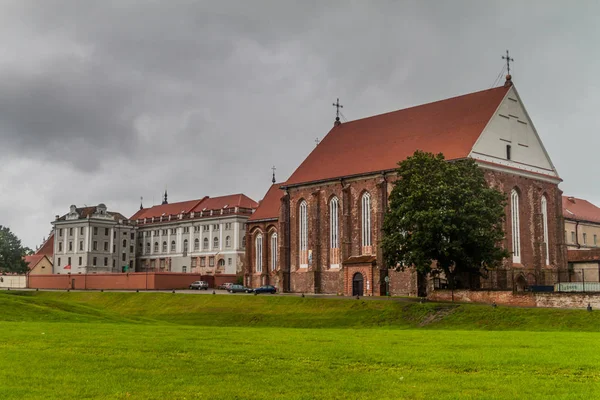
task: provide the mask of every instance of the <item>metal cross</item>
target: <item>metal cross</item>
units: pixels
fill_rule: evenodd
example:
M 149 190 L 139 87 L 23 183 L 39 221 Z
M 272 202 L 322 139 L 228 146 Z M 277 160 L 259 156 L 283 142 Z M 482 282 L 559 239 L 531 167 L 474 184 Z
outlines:
M 510 76 L 510 63 L 511 61 L 514 62 L 514 59 L 510 58 L 508 49 L 507 51 L 506 49 L 506 57 L 504 56 L 502 56 L 502 59 L 505 59 L 507 63 L 507 72 Z
M 272 178 L 272 182 L 274 185 L 276 181 L 275 176 L 276 167 L 274 165 L 272 168 L 273 173 Z
M 342 107 L 344 106 L 339 103 L 339 99 L 338 97 L 336 103 L 333 103 L 333 106 L 336 107 L 336 119 L 339 120 L 339 113 L 340 108 L 344 108 Z
M 320 143 L 319 138 L 316 138 L 315 141 L 316 145 L 318 145 Z

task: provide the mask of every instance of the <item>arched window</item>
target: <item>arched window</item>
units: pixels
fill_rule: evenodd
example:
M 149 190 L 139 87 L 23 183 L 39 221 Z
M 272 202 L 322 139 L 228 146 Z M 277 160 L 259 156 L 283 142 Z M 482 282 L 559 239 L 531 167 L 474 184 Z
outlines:
M 274 271 L 277 269 L 278 248 L 277 245 L 277 233 L 273 233 L 271 236 L 271 270 Z
M 330 261 L 331 267 L 339 267 L 339 201 L 337 197 L 331 199 L 329 206 L 330 222 Z
M 218 262 L 218 266 L 220 267 L 224 267 L 225 265 L 225 261 L 224 259 L 220 259 Z
M 371 197 L 369 193 L 365 192 L 362 197 L 361 201 L 362 207 L 362 238 L 363 254 L 370 254 L 372 250 L 371 247 L 372 244 L 371 239 Z
M 262 250 L 262 236 L 263 235 L 259 234 L 256 236 L 255 243 L 255 268 L 256 272 L 262 272 L 262 263 L 263 257 L 262 259 L 263 254 Z
M 512 240 L 513 262 L 518 263 L 521 261 L 520 254 L 520 227 L 519 204 L 519 194 L 514 188 L 511 192 L 511 216 L 512 236 Z
M 307 205 L 306 201 L 301 201 L 299 208 L 299 219 L 298 217 L 299 225 L 299 233 L 300 267 L 303 268 L 308 267 L 308 224 Z
M 151 250 L 151 246 L 150 242 L 147 242 L 146 245 L 146 254 L 149 254 Z
M 219 241 L 218 237 L 214 237 L 213 242 L 213 249 L 218 249 L 219 245 Z
M 154 251 L 156 254 L 157 252 L 158 254 L 159 246 L 158 242 L 155 242 L 154 245 Z
M 198 238 L 197 237 L 194 241 L 194 250 L 199 250 L 200 246 L 200 242 Z
M 543 237 L 546 255 L 545 258 L 546 265 L 550 265 L 549 253 L 549 249 L 548 218 L 548 214 L 547 199 L 545 195 L 543 195 L 541 201 L 542 220 L 543 228 Z
M 183 243 L 183 252 L 187 252 L 188 250 L 188 241 L 186 238 Z
M 165 253 L 167 252 L 167 243 L 165 240 L 162 244 L 162 252 Z
M 204 238 L 203 241 L 203 250 L 208 250 L 209 244 L 209 240 L 208 238 Z
M 226 247 L 231 247 L 231 240 L 230 236 L 227 236 L 226 239 Z

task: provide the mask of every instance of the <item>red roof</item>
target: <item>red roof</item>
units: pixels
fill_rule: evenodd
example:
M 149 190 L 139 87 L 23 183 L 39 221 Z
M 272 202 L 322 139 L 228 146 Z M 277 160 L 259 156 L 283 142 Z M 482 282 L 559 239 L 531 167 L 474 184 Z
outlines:
M 263 220 L 275 219 L 279 218 L 280 211 L 281 199 L 284 194 L 284 191 L 278 188 L 283 184 L 278 183 L 272 185 L 269 189 L 260 203 L 256 211 L 252 215 L 249 219 L 248 222 Z
M 211 198 L 206 198 L 191 211 L 195 212 L 199 212 L 204 209 L 209 210 L 214 210 L 219 209 L 240 207 L 241 208 L 254 209 L 258 207 L 258 203 L 250 198 L 243 194 L 236 194 L 232 195 L 229 195 Z
M 434 153 L 443 153 L 448 160 L 467 157 L 480 135 L 509 90 L 511 86 L 502 86 L 495 88 L 388 113 L 348 122 L 333 127 L 330 131 L 292 175 L 285 185 L 293 185 L 342 177 L 395 169 L 398 162 L 404 160 L 418 150 Z
M 586 200 L 568 196 L 562 196 L 562 203 L 563 217 L 567 219 L 583 221 L 596 222 L 600 223 L 600 209 Z
M 35 253 L 35 255 L 45 255 L 49 257 L 51 259 L 53 255 L 54 239 L 54 234 L 52 233 L 44 243 Z
M 25 256 L 24 259 L 28 264 L 28 269 L 31 270 L 43 259 L 46 258 L 46 254 L 35 254 L 33 255 Z
M 181 213 L 188 214 L 191 212 L 199 212 L 204 209 L 208 210 L 212 210 L 238 207 L 252 209 L 258 207 L 258 203 L 243 194 L 229 195 L 211 198 L 207 196 L 201 199 L 159 205 L 148 208 L 141 209 L 132 216 L 129 220 L 136 220 L 148 218 L 172 215 L 177 215 Z

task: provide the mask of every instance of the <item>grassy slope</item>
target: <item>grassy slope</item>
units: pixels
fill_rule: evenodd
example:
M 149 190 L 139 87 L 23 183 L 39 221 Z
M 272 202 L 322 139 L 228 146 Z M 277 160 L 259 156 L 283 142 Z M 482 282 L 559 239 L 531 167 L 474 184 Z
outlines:
M 246 398 L 428 399 L 481 398 L 598 398 L 600 394 L 599 318 L 596 313 L 574 310 L 511 309 L 469 305 L 464 306 L 289 297 L 187 295 L 152 293 L 84 293 L 32 292 L 20 294 L 0 292 L 0 397 L 4 399 L 125 398 L 141 399 Z M 541 329 L 555 332 L 535 332 Z

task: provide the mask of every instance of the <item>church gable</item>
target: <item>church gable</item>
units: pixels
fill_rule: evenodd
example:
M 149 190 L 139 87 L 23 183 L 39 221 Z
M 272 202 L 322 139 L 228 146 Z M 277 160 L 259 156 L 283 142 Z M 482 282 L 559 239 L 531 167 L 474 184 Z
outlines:
M 469 156 L 484 163 L 517 169 L 527 173 L 532 173 L 545 175 L 559 179 L 558 173 L 554 167 L 514 86 L 509 90 L 473 147 Z

